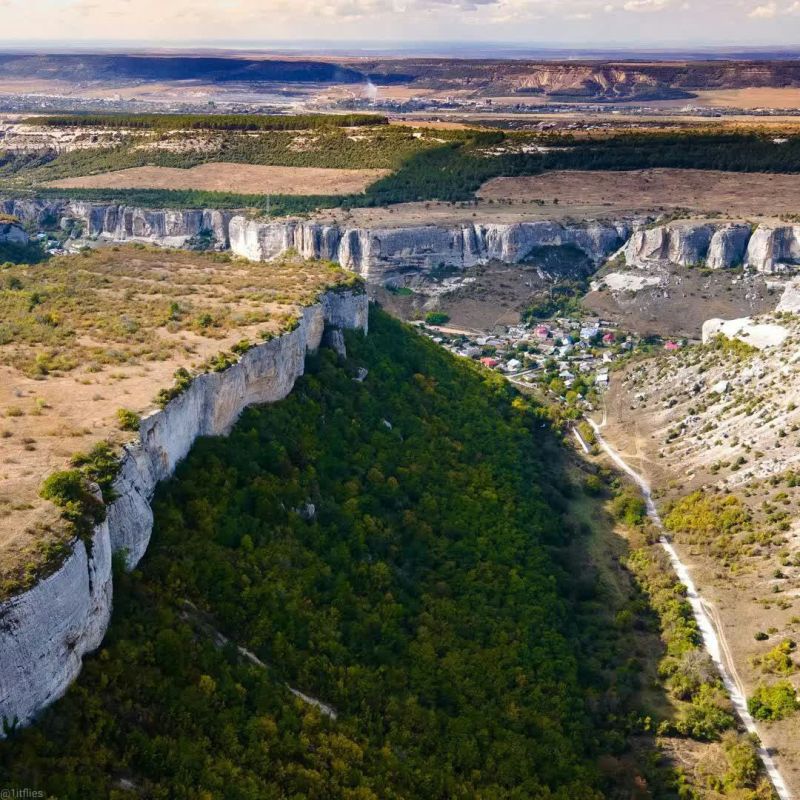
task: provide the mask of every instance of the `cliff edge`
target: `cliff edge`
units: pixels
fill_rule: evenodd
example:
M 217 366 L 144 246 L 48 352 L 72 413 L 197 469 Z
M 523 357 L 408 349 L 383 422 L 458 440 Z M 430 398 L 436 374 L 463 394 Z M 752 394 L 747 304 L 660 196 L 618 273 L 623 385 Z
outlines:
M 108 507 L 105 521 L 95 527 L 89 540 L 76 539 L 68 556 L 57 570 L 25 592 L 0 603 L 0 717 L 9 725 L 31 723 L 37 713 L 61 696 L 80 671 L 83 656 L 100 645 L 110 620 L 113 593 L 112 554 L 123 553 L 130 568 L 137 564 L 147 549 L 154 519 L 149 505 L 158 482 L 171 476 L 177 464 L 186 456 L 197 436 L 226 435 L 247 405 L 275 402 L 287 396 L 304 369 L 305 354 L 320 347 L 326 328 L 368 331 L 368 302 L 365 294 L 352 291 L 328 291 L 319 302 L 304 309 L 295 329 L 247 351 L 239 361 L 226 369 L 197 376 L 184 392 L 141 422 L 138 440 L 125 448 L 114 488 L 118 498 Z

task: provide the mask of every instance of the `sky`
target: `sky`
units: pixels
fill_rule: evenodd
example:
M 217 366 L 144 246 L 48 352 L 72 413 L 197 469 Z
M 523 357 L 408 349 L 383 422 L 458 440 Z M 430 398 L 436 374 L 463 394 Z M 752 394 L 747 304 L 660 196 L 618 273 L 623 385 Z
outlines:
M 205 41 L 234 46 L 239 42 L 290 42 L 294 40 L 401 42 L 411 46 L 427 42 L 504 42 L 540 46 L 617 46 L 630 47 L 718 45 L 749 46 L 797 46 L 800 42 L 800 0 L 0 0 L 0 38 L 8 43 L 88 42 L 106 46 L 132 41 L 156 45 L 195 45 Z

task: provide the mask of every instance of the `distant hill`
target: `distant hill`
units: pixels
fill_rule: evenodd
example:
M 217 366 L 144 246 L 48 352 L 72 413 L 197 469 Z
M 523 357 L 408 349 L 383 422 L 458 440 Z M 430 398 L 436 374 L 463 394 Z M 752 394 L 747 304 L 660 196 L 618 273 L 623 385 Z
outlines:
M 0 54 L 0 77 L 27 77 L 73 81 L 183 80 L 192 79 L 211 82 L 360 83 L 366 80 L 365 74 L 355 69 L 328 62 L 313 60 L 278 60 L 180 56 L 148 56 L 81 54 Z

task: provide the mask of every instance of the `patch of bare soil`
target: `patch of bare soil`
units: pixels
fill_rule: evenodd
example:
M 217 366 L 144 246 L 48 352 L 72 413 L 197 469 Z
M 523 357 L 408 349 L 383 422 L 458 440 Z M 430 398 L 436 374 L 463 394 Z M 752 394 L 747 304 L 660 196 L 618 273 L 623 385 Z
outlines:
M 443 270 L 430 276 L 410 278 L 400 292 L 384 288 L 374 289 L 375 297 L 393 313 L 406 319 L 420 319 L 429 311 L 445 312 L 450 318 L 450 327 L 469 331 L 486 331 L 498 326 L 517 325 L 524 309 L 547 300 L 555 283 L 584 278 L 592 270 L 589 261 L 580 252 L 565 248 L 547 248 L 531 257 L 527 264 L 509 264 L 498 262 L 475 266 L 465 270 Z
M 477 194 L 483 199 L 498 201 L 538 201 L 550 203 L 557 199 L 559 205 L 578 209 L 596 205 L 610 211 L 661 211 L 679 208 L 701 213 L 738 217 L 769 216 L 796 213 L 800 194 L 800 175 L 753 173 L 732 173 L 704 170 L 654 169 L 623 172 L 586 171 L 557 171 L 537 176 L 494 178 L 485 183 Z
M 452 202 L 432 201 L 404 203 L 381 208 L 323 209 L 313 215 L 315 220 L 347 226 L 374 228 L 387 228 L 430 225 L 507 224 L 536 221 L 557 221 L 579 223 L 587 219 L 619 221 L 625 214 L 598 204 L 581 206 L 553 204 L 552 201 L 541 203 L 530 200 L 512 200 L 499 201 L 470 201 Z
M 372 183 L 388 174 L 388 170 L 372 169 L 338 169 L 303 167 L 282 167 L 222 162 L 201 164 L 187 169 L 151 166 L 134 168 L 87 176 L 62 179 L 50 182 L 48 186 L 58 188 L 156 189 L 220 191 L 250 194 L 275 194 L 306 195 L 310 194 L 343 195 L 362 192 Z
M 800 88 L 794 87 L 750 87 L 738 89 L 703 90 L 696 92 L 697 98 L 688 102 L 693 106 L 704 106 L 714 108 L 734 108 L 744 110 L 767 109 L 794 109 L 800 107 Z
M 629 289 L 613 290 L 603 282 L 603 274 L 616 274 L 620 272 L 609 266 L 596 275 L 592 284 L 598 287 L 583 298 L 583 306 L 601 318 L 615 320 L 622 328 L 646 335 L 700 339 L 703 321 L 716 317 L 727 319 L 760 314 L 775 308 L 781 297 L 781 289 L 771 285 L 760 275 L 745 275 L 740 272 L 703 270 L 696 268 L 676 267 L 647 270 L 626 270 L 635 277 L 659 278 L 659 284 L 647 286 L 635 291 Z

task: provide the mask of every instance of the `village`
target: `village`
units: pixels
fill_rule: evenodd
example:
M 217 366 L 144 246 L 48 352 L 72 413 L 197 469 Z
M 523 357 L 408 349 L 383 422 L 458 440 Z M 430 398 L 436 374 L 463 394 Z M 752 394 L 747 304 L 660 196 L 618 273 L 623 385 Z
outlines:
M 435 342 L 457 355 L 479 361 L 487 368 L 502 373 L 515 384 L 545 389 L 563 405 L 590 410 L 600 394 L 607 390 L 614 368 L 635 353 L 660 349 L 675 351 L 687 345 L 685 340 L 661 340 L 656 337 L 642 337 L 622 331 L 614 321 L 597 318 L 560 317 L 549 320 L 526 322 L 510 326 L 497 326 L 491 332 L 479 334 L 429 322 L 419 323 L 421 330 Z

